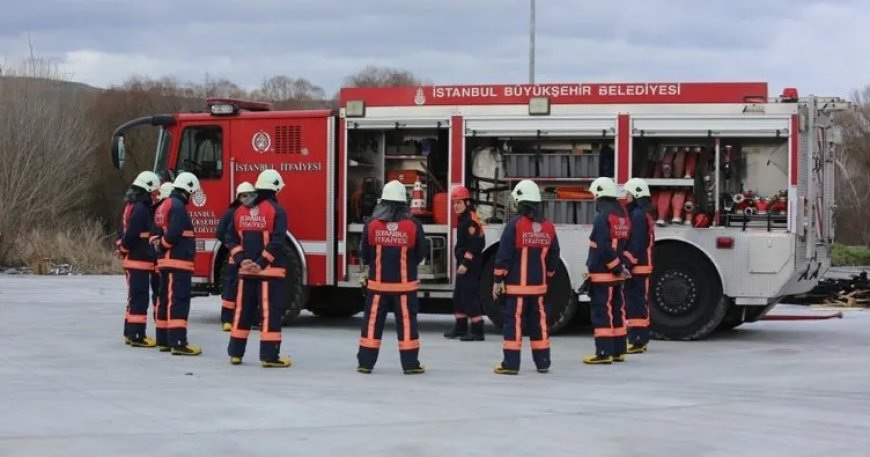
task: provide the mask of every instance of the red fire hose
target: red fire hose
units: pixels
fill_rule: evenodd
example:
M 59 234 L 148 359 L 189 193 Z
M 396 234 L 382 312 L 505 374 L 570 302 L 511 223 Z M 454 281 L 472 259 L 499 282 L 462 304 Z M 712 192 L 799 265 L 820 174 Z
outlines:
M 806 320 L 822 320 L 836 318 L 843 318 L 843 315 L 840 311 L 835 313 L 820 315 L 767 315 L 762 318 L 762 320 L 777 321 Z

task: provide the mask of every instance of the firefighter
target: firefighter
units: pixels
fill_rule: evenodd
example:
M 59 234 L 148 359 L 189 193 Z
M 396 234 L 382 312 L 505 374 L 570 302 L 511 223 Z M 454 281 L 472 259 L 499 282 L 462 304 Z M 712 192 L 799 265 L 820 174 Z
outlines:
M 626 192 L 631 229 L 624 256 L 631 268 L 631 277 L 625 283 L 625 305 L 627 321 L 628 344 L 627 353 L 633 354 L 646 352 L 649 339 L 650 314 L 649 309 L 649 286 L 653 265 L 653 249 L 655 238 L 655 228 L 648 184 L 641 178 L 632 178 L 623 185 Z
M 223 331 L 227 332 L 231 330 L 233 318 L 235 313 L 238 268 L 231 256 L 227 261 L 225 269 L 222 275 L 222 291 L 221 295 L 222 301 L 221 319 Z M 257 196 L 256 190 L 252 184 L 248 182 L 243 182 L 237 186 L 236 193 L 236 197 L 222 216 L 217 227 L 216 234 L 216 239 L 226 246 L 226 235 L 236 208 L 243 203 L 250 208 Z
M 503 361 L 495 369 L 495 374 L 514 375 L 519 373 L 523 332 L 524 328 L 530 337 L 533 360 L 539 373 L 547 373 L 550 366 L 550 345 L 545 300 L 549 281 L 555 273 L 560 254 L 558 239 L 553 224 L 543 217 L 541 209 L 541 195 L 537 184 L 530 180 L 521 180 L 511 193 L 519 214 L 512 218 L 505 226 L 495 260 L 493 298 L 497 300 L 502 296 L 504 300 L 504 324 Z
M 154 320 L 157 321 L 157 303 L 159 299 L 160 287 L 160 273 L 155 263 L 155 268 L 151 276 L 152 307 Z M 151 222 L 153 223 L 155 213 L 160 204 L 171 195 L 173 187 L 172 182 L 165 182 L 160 185 L 157 197 L 154 201 L 151 210 Z M 151 235 L 156 235 L 157 232 L 156 228 Z
M 417 321 L 418 303 L 417 292 L 419 285 L 417 278 L 417 266 L 426 256 L 426 240 L 422 224 L 410 215 L 405 186 L 400 181 L 392 180 L 383 187 L 380 202 L 365 225 L 360 244 L 361 259 L 369 267 L 368 275 L 365 279 L 366 301 L 358 353 L 358 372 L 367 374 L 372 372 L 378 357 L 387 312 L 391 310 L 395 315 L 401 363 L 404 373 L 408 375 L 425 373 L 425 367 L 418 361 L 419 341 Z
M 194 269 L 195 239 L 192 221 L 186 207 L 192 194 L 200 190 L 200 183 L 196 176 L 188 172 L 182 172 L 174 180 L 172 193 L 158 207 L 155 214 L 156 235 L 151 238 L 158 255 L 157 266 L 161 274 L 160 285 L 160 294 L 157 311 L 157 344 L 163 352 L 171 351 L 172 355 L 197 356 L 202 352 L 200 347 L 188 344 L 187 335 L 187 322 L 190 306 L 192 273 Z
M 123 260 L 128 293 L 124 329 L 125 344 L 135 347 L 153 347 L 157 345 L 154 339 L 146 337 L 147 315 L 149 300 L 149 287 L 150 279 L 155 267 L 155 254 L 149 242 L 152 230 L 151 210 L 152 194 L 158 190 L 160 182 L 158 176 L 150 171 L 142 171 L 134 180 L 125 196 L 125 205 L 122 215 L 117 243 L 119 255 Z
M 617 200 L 619 195 L 616 183 L 610 177 L 599 177 L 590 184 L 590 192 L 595 196 L 597 213 L 595 217 L 589 243 L 590 247 L 586 265 L 590 282 L 591 310 L 591 321 L 594 327 L 595 353 L 583 358 L 585 364 L 609 364 L 615 361 L 621 362 L 625 360 L 626 344 L 622 282 L 631 276 L 620 255 L 625 251 L 630 231 L 629 220 L 625 211 Z
M 282 176 L 272 168 L 260 172 L 255 184 L 255 197 L 252 202 L 246 196 L 244 204 L 236 208 L 226 235 L 226 245 L 235 264 L 239 266 L 235 309 L 228 348 L 231 365 L 241 364 L 252 324 L 257 314 L 257 307 L 261 306 L 260 331 L 260 349 L 259 358 L 264 368 L 283 368 L 292 366 L 292 359 L 279 357 L 282 338 L 281 328 L 286 300 L 284 282 L 287 264 L 285 246 L 288 223 L 285 211 L 277 202 L 276 195 L 285 185 Z
M 459 186 L 452 191 L 451 196 L 453 210 L 458 215 L 457 240 L 454 250 L 454 255 L 458 266 L 456 272 L 453 299 L 455 322 L 453 329 L 444 333 L 444 337 L 452 339 L 458 338 L 462 341 L 484 341 L 484 325 L 481 305 L 479 297 L 479 284 L 482 267 L 482 252 L 485 245 L 485 237 L 482 229 L 482 225 L 473 205 L 470 191 L 465 186 Z M 471 332 L 467 325 L 471 321 Z

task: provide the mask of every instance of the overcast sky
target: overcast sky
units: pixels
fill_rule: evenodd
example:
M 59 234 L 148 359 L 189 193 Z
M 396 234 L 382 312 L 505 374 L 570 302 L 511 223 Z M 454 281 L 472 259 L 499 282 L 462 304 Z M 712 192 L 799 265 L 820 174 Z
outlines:
M 203 82 L 205 75 L 227 78 L 251 90 L 266 77 L 277 74 L 306 78 L 331 93 L 338 89 L 343 78 L 369 64 L 404 68 L 435 84 L 516 83 L 528 82 L 529 0 L 236 0 L 6 0 L 0 20 L 0 63 L 10 64 L 28 54 L 27 33 L 38 56 L 57 58 L 73 80 L 104 87 L 121 82 L 130 75 L 173 76 L 185 81 Z M 784 86 L 797 86 L 803 94 L 846 95 L 870 82 L 870 0 L 610 0 L 537 0 L 537 82 L 710 81 L 768 81 L 773 96 Z

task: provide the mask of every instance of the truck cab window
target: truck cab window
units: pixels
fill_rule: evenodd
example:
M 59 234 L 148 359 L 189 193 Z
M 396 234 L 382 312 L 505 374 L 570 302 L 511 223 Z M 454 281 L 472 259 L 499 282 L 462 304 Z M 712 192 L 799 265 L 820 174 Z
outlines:
M 184 171 L 192 172 L 200 179 L 220 179 L 222 175 L 222 157 L 223 133 L 220 126 L 196 126 L 183 129 L 178 159 L 176 167 L 179 172 Z

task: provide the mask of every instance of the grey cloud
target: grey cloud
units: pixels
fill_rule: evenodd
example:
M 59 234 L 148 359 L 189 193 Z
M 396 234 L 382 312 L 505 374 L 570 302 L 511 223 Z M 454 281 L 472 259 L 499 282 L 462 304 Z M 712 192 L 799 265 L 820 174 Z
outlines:
M 274 73 L 305 77 L 331 92 L 337 89 L 343 77 L 369 64 L 403 67 L 437 83 L 525 82 L 528 71 L 528 0 L 356 1 L 321 0 L 217 1 L 195 0 L 107 1 L 39 0 L 22 4 L 14 13 L 0 18 L 0 53 L 15 57 L 25 55 L 28 30 L 38 52 L 62 58 L 79 80 L 101 86 L 120 82 L 133 72 L 152 76 L 173 75 L 183 80 L 201 80 L 207 72 L 214 77 L 226 77 L 250 88 Z M 868 65 L 854 56 L 868 53 L 870 5 L 863 1 L 743 0 L 701 2 L 690 0 L 628 0 L 616 2 L 590 2 L 586 0 L 537 0 L 537 81 L 652 80 L 769 80 L 773 91 L 784 85 L 806 85 L 806 91 L 844 94 L 867 83 Z

